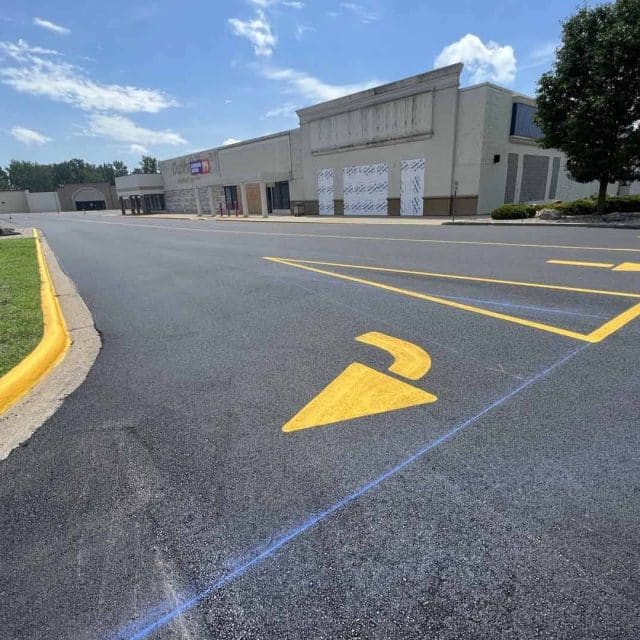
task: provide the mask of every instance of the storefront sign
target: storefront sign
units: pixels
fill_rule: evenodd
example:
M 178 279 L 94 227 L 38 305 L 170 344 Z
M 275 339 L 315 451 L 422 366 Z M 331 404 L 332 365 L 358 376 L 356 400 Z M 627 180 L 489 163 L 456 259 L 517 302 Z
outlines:
M 207 159 L 190 161 L 190 169 L 191 175 L 209 174 L 211 170 L 210 165 L 210 161 Z

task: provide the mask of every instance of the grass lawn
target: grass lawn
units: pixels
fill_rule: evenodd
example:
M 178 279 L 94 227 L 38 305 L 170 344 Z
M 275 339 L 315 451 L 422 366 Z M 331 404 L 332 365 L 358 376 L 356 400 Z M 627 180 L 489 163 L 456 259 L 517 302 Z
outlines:
M 43 334 L 43 321 L 40 300 L 40 280 L 37 261 L 35 238 L 13 238 L 0 241 L 0 376 L 4 375 L 37 346 Z

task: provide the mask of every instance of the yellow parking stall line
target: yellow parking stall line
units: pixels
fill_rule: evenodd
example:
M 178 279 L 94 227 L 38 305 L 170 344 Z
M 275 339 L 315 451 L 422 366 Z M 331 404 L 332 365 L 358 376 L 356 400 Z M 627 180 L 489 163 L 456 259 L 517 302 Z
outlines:
M 560 265 L 585 267 L 600 268 L 605 268 L 609 269 L 615 266 L 615 263 L 594 262 L 582 261 L 561 260 L 555 259 L 551 259 L 547 260 L 548 264 Z
M 567 329 L 498 312 L 427 294 L 357 277 L 325 270 L 311 265 L 316 264 L 358 268 L 358 265 L 345 265 L 337 263 L 325 263 L 317 261 L 307 261 L 264 256 L 264 259 L 277 263 L 344 280 L 377 288 L 416 299 L 427 301 L 520 325 L 590 343 L 600 342 L 633 320 L 640 316 L 640 302 L 616 316 L 588 334 L 581 333 Z M 624 294 L 620 292 L 611 292 L 592 290 L 581 290 L 573 288 L 548 285 L 538 285 L 546 288 L 559 289 L 589 293 L 599 293 L 603 295 L 622 295 L 627 297 L 640 298 L 640 294 Z M 420 273 L 424 275 L 429 275 L 423 272 L 379 268 L 375 270 L 405 273 Z M 533 283 L 519 283 L 493 280 L 502 284 L 523 284 L 533 286 Z M 479 280 L 473 277 L 460 277 L 462 279 Z M 480 277 L 479 281 L 488 281 Z
M 418 292 L 356 277 L 332 272 L 285 259 L 273 257 L 265 257 L 265 259 L 278 263 L 352 282 L 367 285 L 409 297 L 427 301 L 505 321 L 563 336 L 587 342 L 592 342 L 588 335 L 566 329 L 489 310 Z
M 561 285 L 506 280 L 482 277 L 411 270 L 352 264 L 321 261 L 315 261 L 292 259 L 285 259 L 289 262 L 301 264 L 336 267 L 381 272 L 423 276 L 427 277 L 449 279 L 526 287 L 565 291 L 579 293 L 640 299 L 640 293 L 581 288 Z
M 640 303 L 633 306 L 607 322 L 597 329 L 587 335 L 587 341 L 595 343 L 603 340 L 607 337 L 614 333 L 624 326 L 640 316 Z

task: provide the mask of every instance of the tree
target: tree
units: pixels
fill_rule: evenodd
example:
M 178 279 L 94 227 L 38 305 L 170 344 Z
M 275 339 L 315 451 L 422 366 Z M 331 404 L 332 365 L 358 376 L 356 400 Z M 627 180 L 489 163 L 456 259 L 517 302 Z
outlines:
M 115 172 L 112 163 L 104 163 L 96 167 L 96 172 L 99 178 L 98 181 L 107 182 L 112 185 L 115 185 Z
M 114 172 L 114 177 L 120 177 L 127 176 L 129 172 L 127 167 L 124 162 L 119 160 L 114 160 L 112 164 Z
M 145 174 L 149 174 L 158 173 L 158 166 L 157 159 L 153 157 L 143 155 L 140 162 L 140 166 L 141 172 Z
M 543 133 L 541 143 L 544 148 L 558 148 L 567 155 L 567 170 L 576 181 L 584 183 L 595 180 L 599 181 L 598 212 L 603 213 L 606 207 L 606 192 L 608 183 L 620 180 L 633 180 L 640 177 L 640 3 L 636 0 L 617 0 L 616 3 L 581 9 L 563 24 L 562 43 L 557 52 L 554 68 L 540 78 L 537 91 L 537 111 L 536 120 Z
M 51 165 L 45 165 L 27 161 L 12 160 L 6 170 L 8 176 L 11 189 L 20 190 L 29 190 L 33 192 L 50 191 L 54 189 L 53 174 Z

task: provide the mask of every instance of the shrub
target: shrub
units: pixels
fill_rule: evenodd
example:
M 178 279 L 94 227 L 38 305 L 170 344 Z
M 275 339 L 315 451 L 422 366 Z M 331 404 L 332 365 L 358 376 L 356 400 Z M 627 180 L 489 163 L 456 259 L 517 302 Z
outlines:
M 537 211 L 540 207 L 536 205 L 526 204 L 505 204 L 495 209 L 491 214 L 492 219 L 499 220 L 522 219 L 534 217 Z
M 565 202 L 553 206 L 564 215 L 572 216 L 591 215 L 596 213 L 596 201 L 591 199 L 582 199 L 580 200 Z
M 628 195 L 624 196 L 618 196 L 607 198 L 607 208 L 606 206 L 607 213 L 616 212 L 640 212 L 640 195 Z
M 593 215 L 597 213 L 596 201 L 590 198 L 566 202 L 554 205 L 563 215 L 575 216 L 588 215 Z M 625 196 L 616 196 L 608 197 L 606 201 L 606 213 L 619 212 L 640 212 L 640 196 L 634 195 L 629 195 Z

